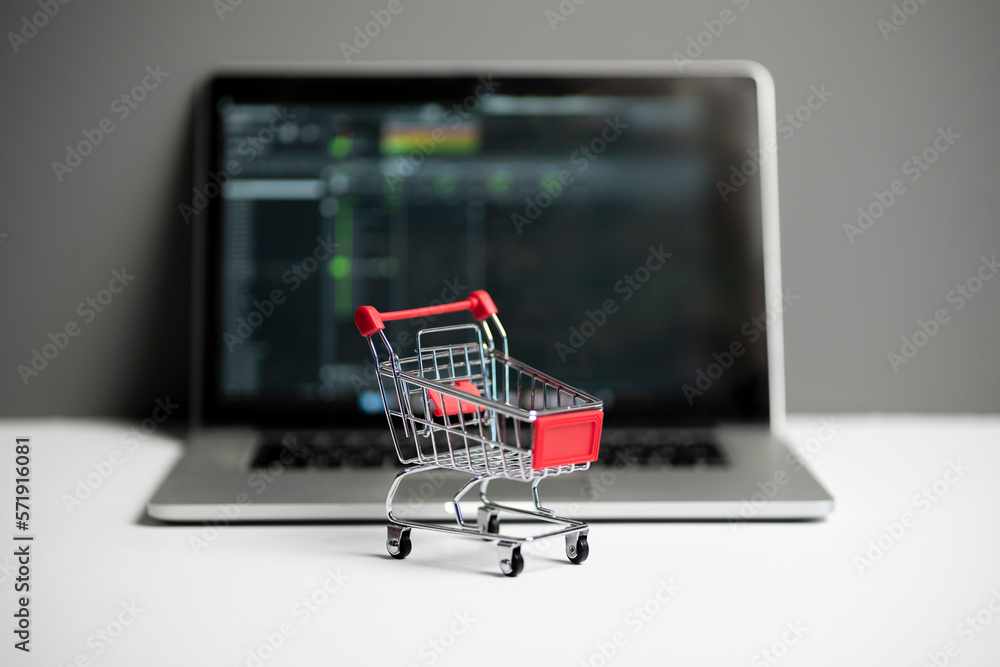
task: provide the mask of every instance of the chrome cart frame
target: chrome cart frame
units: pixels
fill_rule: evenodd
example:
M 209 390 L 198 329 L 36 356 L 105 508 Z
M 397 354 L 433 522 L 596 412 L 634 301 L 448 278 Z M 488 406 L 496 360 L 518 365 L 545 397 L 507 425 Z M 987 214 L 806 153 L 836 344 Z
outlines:
M 354 321 L 367 340 L 375 361 L 380 392 L 396 453 L 406 467 L 394 478 L 386 498 L 388 525 L 387 551 L 395 558 L 404 559 L 411 551 L 410 531 L 414 528 L 493 541 L 498 545 L 500 569 L 506 576 L 515 576 L 523 570 L 522 545 L 563 535 L 568 559 L 581 564 L 589 555 L 587 523 L 557 515 L 542 505 L 538 485 L 546 477 L 584 470 L 597 458 L 603 415 L 602 401 L 509 357 L 506 334 L 497 316 L 496 308 L 486 291 L 476 291 L 462 302 L 381 314 L 370 306 L 359 307 Z M 454 494 L 455 526 L 401 518 L 393 509 L 393 499 L 406 477 L 440 469 L 456 470 L 472 476 Z M 384 331 L 384 321 L 431 317 L 466 310 L 471 311 L 478 323 L 424 328 L 416 336 L 416 356 L 398 358 Z M 488 497 L 489 482 L 497 477 L 530 483 L 534 510 L 496 503 Z M 554 524 L 551 530 L 525 537 L 500 533 L 500 512 Z M 475 522 L 464 517 L 461 507 L 462 498 L 478 485 L 480 503 Z M 384 358 L 374 338 L 380 339 Z

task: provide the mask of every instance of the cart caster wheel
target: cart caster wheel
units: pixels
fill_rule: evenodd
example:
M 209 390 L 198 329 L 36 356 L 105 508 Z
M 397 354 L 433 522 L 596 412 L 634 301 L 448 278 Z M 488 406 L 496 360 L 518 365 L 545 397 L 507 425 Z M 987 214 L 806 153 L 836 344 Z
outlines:
M 389 535 L 386 544 L 387 551 L 394 559 L 404 559 L 411 553 L 412 545 L 409 534 L 409 529 L 401 528 L 390 526 L 388 530 Z
M 567 556 L 571 563 L 578 564 L 583 563 L 589 556 L 589 547 L 588 540 L 586 535 L 581 535 L 572 542 L 568 540 L 566 550 Z
M 524 560 L 521 554 L 520 546 L 511 549 L 509 555 L 501 558 L 500 563 L 501 572 L 508 577 L 516 577 L 524 570 Z
M 485 507 L 479 507 L 478 514 L 478 526 L 485 526 L 482 534 L 494 536 L 499 534 L 500 526 L 499 511 Z M 491 539 L 489 536 L 482 538 L 486 541 Z

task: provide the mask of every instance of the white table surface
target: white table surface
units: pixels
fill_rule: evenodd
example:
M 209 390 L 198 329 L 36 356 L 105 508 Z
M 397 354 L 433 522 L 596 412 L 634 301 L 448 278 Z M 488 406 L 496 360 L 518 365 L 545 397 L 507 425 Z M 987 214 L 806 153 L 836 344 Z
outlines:
M 1000 418 L 856 415 L 834 417 L 837 434 L 811 456 L 810 466 L 836 498 L 836 510 L 826 521 L 811 523 L 684 523 L 596 524 L 590 528 L 591 558 L 581 567 L 567 564 L 560 543 L 525 550 L 526 571 L 515 580 L 499 576 L 494 549 L 485 543 L 414 532 L 412 556 L 400 563 L 386 557 L 384 525 L 232 526 L 214 536 L 203 526 L 163 526 L 141 521 L 145 503 L 182 452 L 179 440 L 155 435 L 131 452 L 119 440 L 131 423 L 53 419 L 0 421 L 0 505 L 9 509 L 0 525 L 2 665 L 215 665 L 224 666 L 549 664 L 554 665 L 925 665 L 999 665 L 1000 654 Z M 13 438 L 32 437 L 32 653 L 13 650 Z M 79 507 L 67 512 L 63 498 L 116 449 L 125 458 Z M 790 439 L 801 445 L 817 434 L 821 416 L 801 416 L 790 419 Z M 932 504 L 914 497 L 943 478 L 953 463 L 968 470 L 936 485 L 944 496 Z M 889 550 L 861 573 L 858 561 L 880 537 Z M 913 517 L 898 540 L 885 531 L 906 513 Z M 315 598 L 312 612 L 298 601 Z

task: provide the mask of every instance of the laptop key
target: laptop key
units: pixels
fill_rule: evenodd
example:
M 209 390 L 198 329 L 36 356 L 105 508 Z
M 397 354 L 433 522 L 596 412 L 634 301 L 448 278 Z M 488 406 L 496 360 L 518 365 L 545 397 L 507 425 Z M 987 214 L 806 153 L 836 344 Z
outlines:
M 699 460 L 693 451 L 691 451 L 691 446 L 683 445 L 674 447 L 668 460 L 670 464 L 675 467 L 693 467 Z
M 719 446 L 713 443 L 704 443 L 691 446 L 694 454 L 698 459 L 704 461 L 707 465 L 714 466 L 722 466 L 728 463 L 727 459 Z
M 320 450 L 316 452 L 311 462 L 313 467 L 324 469 L 330 469 L 339 468 L 344 462 L 343 452 L 338 449 L 328 448 L 329 449 Z
M 274 461 L 278 461 L 283 448 L 281 444 L 264 443 L 258 449 L 250 465 L 251 468 L 266 468 Z

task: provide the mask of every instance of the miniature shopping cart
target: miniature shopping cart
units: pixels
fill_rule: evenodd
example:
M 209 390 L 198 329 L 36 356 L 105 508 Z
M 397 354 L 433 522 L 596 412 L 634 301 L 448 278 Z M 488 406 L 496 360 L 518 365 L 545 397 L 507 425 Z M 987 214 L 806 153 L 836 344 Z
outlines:
M 369 305 L 357 309 L 355 321 L 361 334 L 366 337 L 375 360 L 380 393 L 396 451 L 404 467 L 391 484 L 386 501 L 388 524 L 387 550 L 394 558 L 403 559 L 411 552 L 410 531 L 415 528 L 488 540 L 498 543 L 500 569 L 506 576 L 517 576 L 524 568 L 521 545 L 544 539 L 564 536 L 567 556 L 572 563 L 582 563 L 589 555 L 587 523 L 558 516 L 541 505 L 538 483 L 546 477 L 584 470 L 597 459 L 603 418 L 602 401 L 519 362 L 508 355 L 507 338 L 489 294 L 475 290 L 465 301 L 382 314 Z M 404 519 L 393 512 L 393 501 L 402 481 L 410 475 L 447 468 L 472 475 L 453 496 L 456 526 Z M 401 359 L 395 353 L 384 331 L 384 321 L 429 317 L 468 310 L 478 322 L 421 329 L 416 337 L 416 356 Z M 490 481 L 501 478 L 530 483 L 533 510 L 491 502 L 487 494 Z M 500 533 L 500 511 L 555 524 L 554 530 L 525 537 Z M 459 504 L 464 495 L 478 484 L 481 503 L 475 522 L 466 519 Z M 375 337 L 379 336 L 387 358 L 381 358 Z

